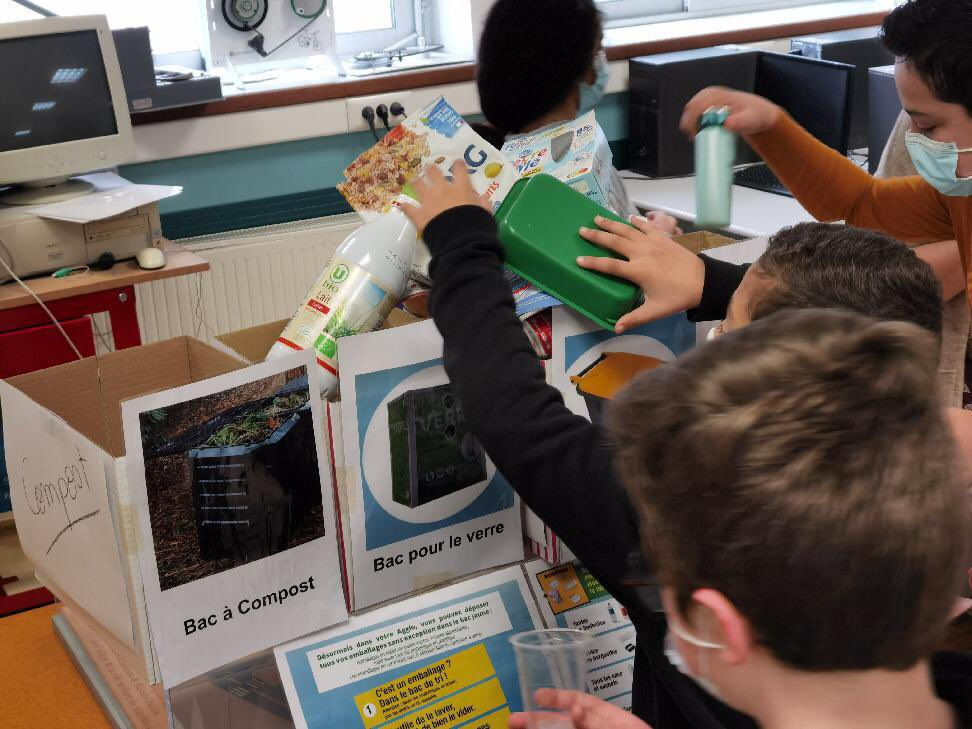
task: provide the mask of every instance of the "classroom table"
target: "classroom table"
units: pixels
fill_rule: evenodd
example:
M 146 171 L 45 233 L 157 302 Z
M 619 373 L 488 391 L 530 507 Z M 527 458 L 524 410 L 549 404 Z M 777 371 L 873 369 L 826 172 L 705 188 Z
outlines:
M 734 185 L 732 189 L 731 225 L 718 231 L 739 238 L 754 238 L 772 235 L 784 227 L 815 220 L 795 198 Z M 695 176 L 659 179 L 645 177 L 629 171 L 621 172 L 630 200 L 640 210 L 659 210 L 683 221 L 694 223 L 696 216 Z

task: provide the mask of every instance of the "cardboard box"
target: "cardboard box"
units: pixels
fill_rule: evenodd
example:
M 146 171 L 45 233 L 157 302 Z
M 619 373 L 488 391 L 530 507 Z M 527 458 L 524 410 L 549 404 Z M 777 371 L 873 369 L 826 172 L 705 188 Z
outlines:
M 685 234 L 673 237 L 674 240 L 693 253 L 699 254 L 705 251 L 736 243 L 737 241 L 722 235 L 706 231 L 698 231 L 693 233 Z
M 241 357 L 249 363 L 255 363 L 262 362 L 280 334 L 288 324 L 289 320 L 281 320 L 223 334 L 216 337 L 217 341 L 227 349 L 230 354 Z M 382 329 L 388 329 L 421 321 L 421 319 L 401 310 L 396 308 L 390 312 L 383 325 Z
M 246 365 L 240 358 L 188 337 L 180 337 L 15 377 L 0 384 L 7 463 L 12 482 L 23 483 L 24 489 L 13 489 L 14 510 L 24 551 L 35 565 L 38 577 L 55 595 L 64 595 L 144 659 L 146 675 L 151 684 L 158 682 L 137 556 L 139 540 L 151 537 L 139 533 L 130 504 L 120 403 L 127 399 L 173 388 L 240 369 Z
M 225 349 L 228 354 L 241 357 L 248 362 L 255 363 L 264 361 L 268 352 L 290 320 L 280 320 L 223 334 L 216 337 L 216 346 Z M 339 513 L 342 505 L 348 504 L 348 479 L 343 454 L 343 441 L 340 423 L 339 404 L 326 403 L 325 428 L 327 439 L 325 450 L 335 489 Z M 419 322 L 422 320 L 395 307 L 387 316 L 382 328 L 387 329 Z M 338 518 L 340 531 L 340 546 L 342 551 L 349 548 L 350 540 L 349 525 L 346 519 Z M 346 594 L 351 596 L 352 584 L 351 576 L 346 569 L 342 575 Z

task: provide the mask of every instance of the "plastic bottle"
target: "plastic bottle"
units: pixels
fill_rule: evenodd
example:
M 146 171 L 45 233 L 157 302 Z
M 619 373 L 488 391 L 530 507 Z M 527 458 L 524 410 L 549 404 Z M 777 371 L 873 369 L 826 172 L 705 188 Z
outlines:
M 700 130 L 695 139 L 695 160 L 697 211 L 696 226 L 700 228 L 724 228 L 731 222 L 731 201 L 735 152 L 735 135 L 723 126 L 729 115 L 729 109 L 712 107 L 703 114 L 700 120 Z
M 380 327 L 388 314 L 402 297 L 409 276 L 417 235 L 416 230 L 400 208 L 412 202 L 403 195 L 386 212 L 359 228 L 343 241 L 268 354 L 268 360 L 305 348 L 315 348 L 321 373 L 321 394 L 330 401 L 338 395 L 337 338 L 369 332 Z

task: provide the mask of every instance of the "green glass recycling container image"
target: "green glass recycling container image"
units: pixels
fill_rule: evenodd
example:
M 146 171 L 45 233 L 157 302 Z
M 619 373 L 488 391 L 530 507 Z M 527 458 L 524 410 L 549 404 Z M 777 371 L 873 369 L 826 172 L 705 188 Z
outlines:
M 485 453 L 480 443 L 468 429 L 461 405 L 455 397 L 450 384 L 408 391 L 387 404 L 392 480 L 392 493 L 394 501 L 410 508 L 414 508 L 485 481 L 487 476 Z

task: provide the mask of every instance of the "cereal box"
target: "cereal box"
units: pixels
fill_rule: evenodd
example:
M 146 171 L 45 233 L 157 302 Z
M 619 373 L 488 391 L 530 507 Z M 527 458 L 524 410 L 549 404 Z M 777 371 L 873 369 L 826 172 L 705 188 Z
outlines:
M 381 213 L 402 192 L 408 192 L 407 185 L 430 165 L 437 165 L 448 177 L 454 160 L 463 160 L 472 177 L 472 183 L 476 191 L 489 197 L 496 211 L 518 177 L 509 161 L 497 150 L 476 133 L 444 98 L 440 97 L 436 102 L 407 119 L 344 170 L 346 181 L 336 186 L 352 207 L 365 217 Z M 428 251 L 420 242 L 413 264 L 413 275 L 422 280 L 427 280 Z
M 511 139 L 503 147 L 502 151 L 512 162 L 518 177 L 528 177 L 542 172 L 554 176 L 604 206 L 608 208 L 612 154 L 605 135 L 596 121 L 595 114 L 591 111 L 572 121 L 526 136 Z

